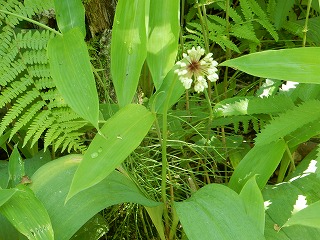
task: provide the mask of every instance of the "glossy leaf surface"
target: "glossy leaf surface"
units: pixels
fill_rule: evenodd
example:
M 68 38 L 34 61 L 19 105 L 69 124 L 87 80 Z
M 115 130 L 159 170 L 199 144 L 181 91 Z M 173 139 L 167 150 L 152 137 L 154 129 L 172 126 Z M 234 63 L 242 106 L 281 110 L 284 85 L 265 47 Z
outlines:
M 146 20 L 148 16 L 148 0 L 133 0 L 129 1 L 125 0 L 118 0 L 112 32 L 111 49 L 111 71 L 113 83 L 116 91 L 118 102 L 121 107 L 131 103 L 136 91 L 142 67 L 147 55 L 147 43 Z
M 178 43 L 180 27 L 179 18 L 180 0 L 150 0 L 150 8 L 149 29 L 148 48 L 147 61 L 153 80 L 156 89 L 159 89 L 165 77 L 172 67 L 174 66 L 178 49 Z
M 106 178 L 94 186 L 76 195 L 65 204 L 65 200 L 69 190 L 73 176 L 83 157 L 82 155 L 69 155 L 55 160 L 42 166 L 32 177 L 31 189 L 35 192 L 36 196 L 42 201 L 50 216 L 55 234 L 55 239 L 64 240 L 70 239 L 86 222 L 103 209 L 112 205 L 127 202 L 137 203 L 145 206 L 152 207 L 158 206 L 160 203 L 155 202 L 146 198 L 132 181 L 121 173 L 114 171 Z
M 101 134 L 97 134 L 91 143 L 84 157 L 75 174 L 68 197 L 68 199 L 75 194 L 100 182 L 118 167 L 141 142 L 148 132 L 154 121 L 154 115 L 143 106 L 139 105 L 130 104 L 120 110 L 110 118 L 107 121 L 101 129 Z
M 162 85 L 161 86 L 156 92 L 150 99 L 150 108 L 156 112 L 157 113 L 161 114 L 168 109 L 174 104 L 178 101 L 181 96 L 185 91 L 185 90 L 182 84 L 179 80 L 177 74 L 174 73 L 174 69 L 172 69 L 167 75 L 163 81 Z
M 304 83 L 315 83 L 320 84 L 320 68 L 318 67 L 320 64 L 320 47 L 307 47 L 305 48 L 299 48 L 276 50 L 269 50 L 261 52 L 249 54 L 241 57 L 225 61 L 219 66 L 228 66 L 242 71 L 252 75 L 267 78 L 292 81 Z
M 265 221 L 265 217 L 264 202 L 261 192 L 256 182 L 256 176 L 252 176 L 247 182 L 242 189 L 239 195 L 243 202 L 245 207 L 246 212 L 249 217 L 256 226 L 260 231 L 261 234 L 264 234 Z
M 83 118 L 89 121 L 94 126 L 98 129 L 99 105 L 95 82 L 87 49 L 86 43 L 84 42 L 84 38 L 79 28 L 74 28 L 63 35 L 63 37 L 57 36 L 49 41 L 48 48 L 48 53 L 51 73 L 59 92 L 63 95 L 62 103 L 66 102 L 71 108 Z
M 246 214 L 245 208 L 241 199 L 234 191 L 225 186 L 217 184 L 210 184 L 197 191 L 191 198 L 186 200 L 183 202 L 176 202 L 175 205 L 177 212 L 184 230 L 189 240 L 218 239 L 237 239 L 241 240 L 256 239 L 265 239 L 261 233 Z
M 320 171 L 318 168 L 319 157 L 316 156 L 316 151 L 313 151 L 299 164 L 294 173 L 289 176 L 288 181 L 280 184 L 268 186 L 263 190 L 263 196 L 267 207 L 266 214 L 266 218 L 265 233 L 266 239 L 275 240 L 280 240 L 303 239 L 310 240 L 317 239 L 320 234 L 320 229 L 318 228 L 319 216 L 319 201 L 320 181 L 318 176 Z M 302 196 L 305 197 L 306 202 L 309 207 L 313 204 L 315 204 L 311 209 L 307 210 L 307 208 L 301 210 L 292 216 L 293 209 L 300 205 L 297 200 Z M 291 226 L 284 227 L 286 223 Z M 311 227 L 315 224 L 315 227 Z
M 235 170 L 231 178 L 228 186 L 237 192 L 240 192 L 242 188 L 249 179 L 253 176 L 257 174 L 256 182 L 261 190 L 265 186 L 267 182 L 270 177 L 274 172 L 279 164 L 285 150 L 285 144 L 284 140 L 279 140 L 266 145 L 260 146 L 256 146 L 251 149 L 241 161 Z
M 82 34 L 83 38 L 84 38 L 86 34 L 85 25 L 85 10 L 82 1 L 76 0 L 66 0 L 68 1 L 55 0 L 54 3 L 55 7 L 56 17 L 57 23 L 60 30 L 63 34 L 68 32 L 70 30 L 77 27 L 79 28 Z
M 7 218 L 16 229 L 30 239 L 36 239 L 47 240 L 54 239 L 54 235 L 49 216 L 46 209 L 42 204 L 35 196 L 33 192 L 26 186 L 22 185 L 18 185 L 15 192 L 7 202 L 0 207 L 0 213 Z

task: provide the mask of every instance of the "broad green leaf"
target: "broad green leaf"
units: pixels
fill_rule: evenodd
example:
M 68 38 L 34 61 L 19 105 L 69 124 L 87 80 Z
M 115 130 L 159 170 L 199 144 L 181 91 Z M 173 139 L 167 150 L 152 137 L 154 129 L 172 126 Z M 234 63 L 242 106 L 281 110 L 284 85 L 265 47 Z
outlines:
M 57 23 L 60 30 L 63 34 L 66 33 L 76 27 L 80 29 L 83 39 L 86 35 L 85 22 L 85 10 L 81 0 L 70 0 L 64 1 L 58 0 L 54 0 L 54 1 L 56 16 Z
M 24 240 L 28 239 L 28 238 L 19 232 L 5 217 L 0 214 L 0 227 L 1 225 L 0 238 L 2 240 Z
M 259 133 L 255 139 L 256 145 L 267 145 L 272 142 L 284 137 L 290 134 L 296 130 L 304 126 L 320 119 L 320 101 L 316 100 L 312 100 L 305 102 L 298 106 L 294 108 L 289 110 L 277 117 L 270 121 L 270 123 Z
M 112 33 L 111 48 L 111 70 L 113 83 L 116 91 L 118 102 L 121 107 L 131 103 L 136 91 L 142 67 L 147 55 L 147 41 L 146 22 L 148 10 L 147 7 L 150 0 L 133 0 L 129 1 L 125 0 L 118 0 Z
M 319 59 L 320 51 L 320 47 L 307 47 L 305 48 L 299 48 L 276 50 L 269 50 L 261 52 L 249 54 L 244 56 L 226 61 L 220 64 L 220 66 L 229 66 L 255 76 L 275 79 L 292 81 L 304 83 L 315 83 L 320 84 L 320 57 Z
M 15 189 L 0 189 L 0 206 L 1 206 L 9 200 L 14 194 L 17 190 Z
M 167 75 L 163 82 L 161 86 L 156 92 L 150 99 L 150 108 L 156 112 L 161 114 L 165 111 L 167 110 L 174 104 L 178 101 L 181 96 L 185 91 L 185 90 L 182 84 L 179 80 L 177 74 L 174 73 L 174 67 Z
M 150 0 L 150 9 L 149 28 L 148 49 L 147 60 L 148 66 L 152 76 L 155 87 L 159 89 L 165 77 L 172 67 L 174 66 L 178 49 L 178 43 L 180 27 L 179 18 L 180 0 Z
M 105 124 L 101 129 L 101 134 L 104 135 L 97 134 L 91 143 L 84 157 L 75 174 L 68 196 L 68 200 L 77 193 L 94 185 L 100 182 L 118 167 L 135 148 L 138 147 L 154 122 L 155 116 L 143 106 L 131 104 L 119 110 L 116 114 L 109 118 Z
M 8 165 L 8 161 L 2 160 L 0 160 L 0 188 L 6 188 L 8 187 L 9 177 Z
M 45 151 L 41 151 L 36 154 L 31 158 L 28 158 L 24 160 L 24 166 L 26 175 L 30 177 L 43 165 L 51 161 L 51 154 L 49 150 Z
M 70 240 L 96 240 L 102 238 L 109 230 L 106 220 L 102 215 L 98 213 L 81 227 L 73 236 Z
M 38 239 L 47 240 L 54 239 L 54 235 L 49 216 L 46 210 L 40 201 L 36 198 L 34 194 L 30 189 L 30 188 L 24 185 L 18 185 L 14 194 L 7 202 L 0 207 L 0 213 L 7 218 L 16 229 L 30 239 Z
M 210 184 L 197 191 L 191 198 L 186 200 L 183 202 L 175 202 L 174 204 L 184 230 L 189 240 L 218 239 L 232 240 L 233 239 L 241 240 L 256 239 L 254 240 L 264 239 L 263 234 L 257 229 L 255 225 L 248 216 L 242 201 L 236 193 L 227 187 L 219 184 Z
M 159 236 L 161 240 L 165 240 L 166 239 L 164 233 L 164 227 L 162 219 L 163 213 L 163 209 L 164 205 L 163 204 L 156 207 L 145 207 L 145 208 L 149 215 L 152 221 L 152 222 L 156 228 L 158 232 Z
M 70 239 L 77 231 L 83 225 L 92 217 L 103 209 L 113 205 L 128 202 L 136 203 L 150 207 L 155 207 L 161 204 L 148 199 L 142 194 L 138 188 L 129 178 L 118 172 L 114 171 L 106 178 L 94 186 L 79 193 L 71 199 L 65 205 L 65 200 L 69 190 L 74 173 L 82 160 L 83 156 L 79 155 L 69 155 L 50 162 L 41 167 L 32 177 L 32 183 L 30 187 L 35 193 L 38 198 L 42 201 L 49 214 L 55 234 L 55 239 L 64 240 Z M 83 175 L 84 180 L 87 175 Z
M 241 161 L 235 170 L 232 176 L 228 185 L 232 189 L 237 192 L 240 192 L 242 188 L 245 184 L 252 176 L 257 175 L 257 179 L 256 180 L 259 187 L 261 189 L 264 187 L 268 180 L 276 169 L 282 157 L 285 150 L 285 144 L 284 140 L 279 140 L 269 144 L 261 146 L 254 146 Z
M 245 208 L 247 214 L 252 221 L 263 236 L 264 233 L 265 222 L 265 218 L 264 201 L 261 192 L 256 182 L 256 176 L 252 176 L 247 182 L 242 189 L 239 195 L 240 197 L 243 201 Z
M 24 163 L 21 157 L 17 148 L 17 146 L 15 146 L 10 156 L 9 161 L 8 167 L 9 175 L 9 181 L 8 186 L 9 188 L 17 186 L 21 181 L 23 176 L 25 175 L 24 164 Z
M 282 226 L 284 227 L 288 227 L 294 225 L 302 225 L 316 228 L 320 228 L 320 201 L 318 201 L 314 203 L 299 211 L 292 215 L 292 217 L 288 219 L 288 221 Z
M 297 167 L 295 172 L 288 178 L 288 182 L 284 182 L 276 185 L 268 186 L 263 190 L 263 196 L 267 206 L 266 217 L 265 235 L 267 239 L 273 240 L 276 239 L 282 240 L 301 239 L 312 240 L 317 239 L 320 234 L 320 229 L 301 225 L 292 225 L 294 226 L 279 228 L 286 223 L 291 216 L 295 205 L 297 205 L 297 199 L 301 196 L 306 196 L 307 203 L 310 205 L 319 201 L 320 199 L 319 195 L 320 187 L 320 180 L 317 176 L 319 157 L 316 157 L 316 148 L 315 151 L 311 152 Z M 281 230 L 276 231 L 275 228 L 277 228 Z
M 89 121 L 94 126 L 98 129 L 99 108 L 98 97 L 94 78 L 89 57 L 88 51 L 81 32 L 78 28 L 74 28 L 66 33 L 62 36 L 57 36 L 49 41 L 48 48 L 48 53 L 51 73 L 56 85 L 64 100 L 71 108 L 83 118 Z

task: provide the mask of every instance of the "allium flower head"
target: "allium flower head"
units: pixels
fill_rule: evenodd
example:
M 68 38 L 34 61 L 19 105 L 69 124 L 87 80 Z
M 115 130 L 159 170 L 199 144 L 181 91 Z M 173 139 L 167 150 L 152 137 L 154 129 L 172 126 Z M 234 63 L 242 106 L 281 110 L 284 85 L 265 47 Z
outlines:
M 212 52 L 203 57 L 205 50 L 199 46 L 196 48 L 194 47 L 186 52 L 189 54 L 183 53 L 183 59 L 177 62 L 176 64 L 179 68 L 175 70 L 175 73 L 178 74 L 179 78 L 183 85 L 186 89 L 190 89 L 194 80 L 194 90 L 199 93 L 204 91 L 204 89 L 208 88 L 207 80 L 213 82 L 217 81 L 219 77 L 216 72 L 218 71 L 216 67 L 218 63 L 212 59 Z

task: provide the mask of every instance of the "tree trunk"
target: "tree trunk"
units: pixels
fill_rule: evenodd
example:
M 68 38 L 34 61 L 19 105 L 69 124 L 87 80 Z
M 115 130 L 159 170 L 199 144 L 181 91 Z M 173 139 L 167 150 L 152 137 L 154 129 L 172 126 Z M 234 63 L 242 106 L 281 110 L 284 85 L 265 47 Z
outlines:
M 92 38 L 99 34 L 103 32 L 107 29 L 111 29 L 112 27 L 115 10 L 116 6 L 117 0 L 91 0 L 86 3 L 85 2 L 86 17 L 91 34 Z

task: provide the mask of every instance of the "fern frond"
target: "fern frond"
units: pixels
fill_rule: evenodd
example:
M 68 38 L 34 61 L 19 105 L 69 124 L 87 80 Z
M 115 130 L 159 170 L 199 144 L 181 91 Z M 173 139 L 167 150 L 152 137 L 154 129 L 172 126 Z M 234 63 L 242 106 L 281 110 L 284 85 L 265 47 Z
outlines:
M 315 121 L 320 121 L 320 101 L 316 100 L 311 100 L 306 102 L 305 102 L 298 106 L 273 119 L 261 132 L 261 133 L 257 135 L 255 141 L 257 145 L 262 145 L 270 143 L 286 136 L 290 134 L 294 131 L 302 127 Z
M 237 23 L 243 22 L 243 20 L 241 16 L 237 13 L 237 11 L 232 8 L 229 8 L 229 15 L 232 20 Z M 217 2 L 217 6 L 218 6 L 220 10 L 222 10 L 226 11 L 226 8 L 225 3 L 219 2 Z
M 2 120 L 0 124 L 0 134 L 2 134 L 12 121 L 14 121 L 27 106 L 34 100 L 38 97 L 39 94 L 37 89 L 32 89 L 32 90 L 25 93 L 25 94 L 18 98 L 16 103 L 6 114 Z
M 74 147 L 75 146 L 80 149 L 83 144 L 83 141 L 82 143 L 78 141 L 80 136 L 84 134 L 83 133 L 82 131 L 76 132 L 80 129 L 86 125 L 86 123 L 82 122 L 66 122 L 60 123 L 62 122 L 54 124 L 48 129 L 48 130 L 46 134 L 45 135 L 45 144 L 44 148 L 46 149 L 50 146 L 48 145 L 54 144 L 54 146 L 55 150 L 59 148 L 62 143 L 67 139 L 69 139 L 68 143 L 69 142 L 72 143 Z M 73 136 L 72 139 L 70 139 L 71 134 Z M 74 140 L 71 142 L 69 140 Z
M 227 99 L 227 100 L 221 102 L 215 106 L 215 117 L 222 117 L 243 115 L 264 114 L 275 114 L 283 112 L 289 109 L 294 108 L 294 104 L 290 98 L 284 95 L 277 95 L 270 97 L 266 98 L 254 97 L 249 98 L 249 97 Z
M 60 148 L 64 141 L 72 136 L 72 139 L 77 140 L 79 140 L 79 136 L 83 135 L 84 134 L 80 131 L 78 131 L 86 125 L 86 123 L 76 122 L 69 123 L 71 122 L 63 124 L 63 128 L 60 127 L 62 130 L 59 135 L 59 139 L 58 137 L 54 144 L 55 148 Z
M 283 25 L 283 28 L 295 35 L 300 37 L 301 39 L 303 36 L 303 26 L 302 26 L 296 22 L 288 21 L 289 22 L 285 22 L 287 23 Z
M 254 15 L 252 11 L 248 0 L 240 0 L 240 2 L 241 10 L 244 16 L 246 21 L 251 21 L 253 19 Z
M 40 50 L 34 51 L 36 50 L 29 50 L 31 51 L 26 51 L 22 56 L 23 59 L 25 64 L 29 65 L 38 64 L 46 64 L 47 62 L 47 55 L 45 50 Z
M 33 104 L 32 105 L 26 112 L 19 117 L 19 119 L 12 129 L 10 136 L 10 140 L 12 138 L 14 134 L 18 132 L 23 126 L 27 125 L 34 116 L 44 107 L 45 103 L 45 102 L 41 100 Z
M 10 87 L 10 86 L 1 91 L 0 104 L 0 108 L 1 108 L 6 104 L 10 102 L 15 98 L 21 93 L 25 91 L 29 85 L 30 86 L 32 84 L 32 80 L 29 78 L 21 78 L 21 80 L 15 82 L 14 87 Z
M 26 48 L 36 50 L 45 49 L 47 45 L 48 41 L 48 39 L 51 39 L 54 35 L 55 34 L 51 32 L 46 30 L 39 31 L 35 31 L 27 30 L 29 31 L 21 30 L 21 32 L 17 34 L 17 40 L 19 49 L 20 48 Z
M 34 83 L 36 87 L 39 90 L 55 88 L 55 84 L 52 78 L 48 78 L 45 77 L 41 78 L 37 80 L 36 79 Z
M 49 40 L 54 37 L 54 33 L 48 30 L 20 29 L 23 24 L 18 27 L 17 26 L 23 19 L 12 15 L 0 12 L 0 82 L 1 89 L 0 102 L 0 108 L 7 104 L 6 114 L 1 118 L 0 125 L 0 134 L 11 127 L 11 138 L 18 132 L 27 128 L 23 144 L 24 147 L 30 140 L 32 147 L 43 136 L 50 135 L 50 133 L 55 131 L 61 134 L 51 135 L 50 142 L 55 142 L 59 139 L 59 145 L 63 146 L 69 150 L 74 149 L 84 150 L 83 140 L 81 137 L 85 131 L 83 127 L 87 122 L 83 120 L 67 106 L 52 80 L 46 52 L 47 45 Z M 29 1 L 10 0 L 6 1 L 0 1 L 0 9 L 7 12 L 16 14 L 24 17 L 33 18 L 36 14 L 54 7 L 53 0 L 37 0 Z M 70 127 L 73 123 L 76 127 Z
M 257 38 L 252 28 L 247 25 L 241 25 L 235 24 L 230 27 L 230 33 L 231 35 L 236 37 L 250 40 L 257 43 L 261 42 L 257 39 Z
M 33 65 L 28 68 L 29 74 L 33 76 L 34 77 L 43 77 L 47 78 L 51 77 L 50 68 L 49 70 L 48 66 L 44 65 Z
M 25 146 L 30 139 L 34 136 L 33 139 L 34 139 L 32 143 L 31 144 L 32 147 L 35 143 L 41 136 L 48 126 L 49 126 L 54 122 L 54 118 L 49 118 L 49 116 L 51 113 L 51 112 L 47 110 L 43 110 L 37 115 L 36 115 L 34 119 L 30 125 L 25 137 L 24 140 L 23 146 Z

